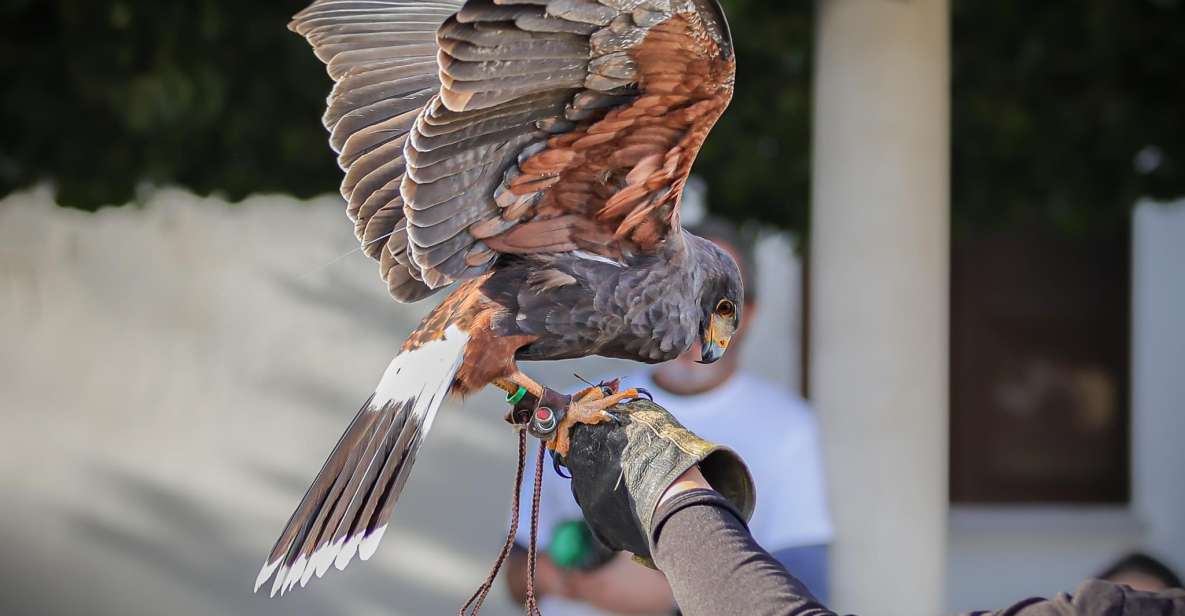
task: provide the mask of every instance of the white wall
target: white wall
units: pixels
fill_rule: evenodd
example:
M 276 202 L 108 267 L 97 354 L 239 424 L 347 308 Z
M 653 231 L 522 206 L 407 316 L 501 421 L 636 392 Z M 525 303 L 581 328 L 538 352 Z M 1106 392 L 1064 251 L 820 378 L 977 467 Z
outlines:
M 484 577 L 505 535 L 516 440 L 501 419 L 506 406 L 492 391 L 442 410 L 394 516 L 392 526 L 376 556 L 276 601 L 249 593 L 260 564 L 315 472 L 405 336 L 432 304 L 401 306 L 388 297 L 373 262 L 360 254 L 338 197 L 302 202 L 280 196 L 256 197 L 235 205 L 174 190 L 159 191 L 144 204 L 87 213 L 55 207 L 44 190 L 10 196 L 0 202 L 0 543 L 0 614 L 91 614 L 205 616 L 212 614 L 381 614 L 387 616 L 453 613 Z M 769 309 L 759 316 L 754 338 L 785 343 L 750 346 L 745 352 L 759 372 L 786 382 L 797 373 L 797 326 L 779 308 L 798 304 L 796 284 L 767 289 Z M 528 365 L 529 372 L 555 387 L 574 387 L 573 371 L 590 377 L 637 370 L 627 362 L 591 361 Z M 758 245 L 766 280 L 793 279 L 789 241 L 776 235 Z M 518 613 L 498 590 L 482 613 L 493 616 Z
M 1129 549 L 1144 549 L 1163 559 L 1178 571 L 1185 571 L 1185 440 L 1185 200 L 1169 205 L 1142 202 L 1136 209 L 1133 228 L 1132 327 L 1132 472 L 1133 502 L 1131 508 L 1023 508 L 963 509 L 952 513 L 949 540 L 948 608 L 952 611 L 998 607 L 1022 597 L 1047 595 L 1072 588 Z
M 425 306 L 399 307 L 388 299 L 371 263 L 358 254 L 320 271 L 317 267 L 356 246 L 338 198 L 302 203 L 283 197 L 259 197 L 236 206 L 171 190 L 152 195 L 147 205 L 105 209 L 93 214 L 55 207 L 44 191 L 8 197 L 0 205 L 0 483 L 5 499 L 0 532 L 0 614 L 159 614 L 165 604 L 169 614 L 419 614 L 453 609 L 481 578 L 497 549 L 512 477 L 513 437 L 501 430 L 499 409 L 482 399 L 462 415 L 454 407 L 443 412 L 395 516 L 395 531 L 374 559 L 277 602 L 250 593 L 256 570 L 325 456 Z M 490 614 L 514 613 L 499 597 Z
M 1136 210 L 1134 230 L 1132 327 L 1133 481 L 1134 510 L 1147 529 L 1142 541 L 1149 550 L 1157 551 L 1179 572 L 1185 575 L 1185 198 L 1172 204 L 1142 203 Z

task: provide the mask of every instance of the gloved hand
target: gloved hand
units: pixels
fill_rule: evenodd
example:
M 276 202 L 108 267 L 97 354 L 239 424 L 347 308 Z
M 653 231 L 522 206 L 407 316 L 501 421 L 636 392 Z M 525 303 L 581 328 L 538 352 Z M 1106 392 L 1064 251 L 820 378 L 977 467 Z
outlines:
M 697 465 L 708 483 L 735 506 L 747 522 L 752 515 L 755 503 L 755 489 L 752 477 L 741 458 L 732 450 L 706 441 L 687 430 L 663 408 L 649 401 L 637 400 L 616 409 L 619 422 L 606 422 L 594 425 L 579 424 L 571 431 L 571 445 L 565 464 L 570 470 L 572 491 L 594 535 L 610 549 L 631 551 L 639 561 L 652 567 L 653 515 L 666 489 L 686 471 Z

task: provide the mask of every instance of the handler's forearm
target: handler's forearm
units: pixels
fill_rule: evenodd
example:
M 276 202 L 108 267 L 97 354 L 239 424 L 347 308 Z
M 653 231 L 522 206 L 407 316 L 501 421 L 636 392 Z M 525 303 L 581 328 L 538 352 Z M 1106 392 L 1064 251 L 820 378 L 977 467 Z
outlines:
M 654 527 L 655 538 L 654 561 L 667 577 L 679 608 L 685 616 L 701 616 L 725 614 L 740 614 L 760 616 L 834 616 L 833 612 L 818 603 L 804 586 L 779 563 L 756 543 L 731 504 L 714 491 L 699 489 L 679 494 L 663 502 L 656 513 Z

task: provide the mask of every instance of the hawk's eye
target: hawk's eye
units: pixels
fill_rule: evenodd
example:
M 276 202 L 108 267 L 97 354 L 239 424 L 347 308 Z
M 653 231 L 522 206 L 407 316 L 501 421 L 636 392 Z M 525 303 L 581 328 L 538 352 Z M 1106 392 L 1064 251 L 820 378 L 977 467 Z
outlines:
M 735 304 L 729 300 L 723 299 L 716 305 L 716 313 L 723 317 L 732 317 L 735 313 Z

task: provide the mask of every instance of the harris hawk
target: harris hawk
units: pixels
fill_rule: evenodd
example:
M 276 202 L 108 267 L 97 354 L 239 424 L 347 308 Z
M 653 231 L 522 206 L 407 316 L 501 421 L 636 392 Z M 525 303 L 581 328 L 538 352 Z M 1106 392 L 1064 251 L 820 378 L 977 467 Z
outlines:
M 654 363 L 673 359 L 700 341 L 704 363 L 720 358 L 741 318 L 742 280 L 735 260 L 712 243 L 682 230 L 679 219 L 680 196 L 698 151 L 732 96 L 736 62 L 725 17 L 716 0 L 318 0 L 295 16 L 289 27 L 307 39 L 335 82 L 323 120 L 345 176 L 341 189 L 357 236 L 397 301 L 417 302 L 450 285 L 452 290 L 409 336 L 317 475 L 260 571 L 255 590 L 272 578 L 272 595 L 374 553 L 420 446 L 443 399 L 495 384 L 517 399 L 541 400 L 554 393 L 519 371 L 516 360 L 552 360 L 597 355 Z M 562 401 L 563 418 L 548 445 L 563 459 L 571 425 L 604 420 L 607 408 L 643 392 L 592 387 Z

